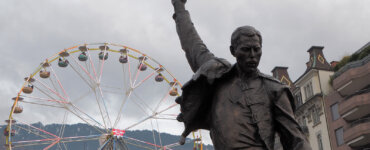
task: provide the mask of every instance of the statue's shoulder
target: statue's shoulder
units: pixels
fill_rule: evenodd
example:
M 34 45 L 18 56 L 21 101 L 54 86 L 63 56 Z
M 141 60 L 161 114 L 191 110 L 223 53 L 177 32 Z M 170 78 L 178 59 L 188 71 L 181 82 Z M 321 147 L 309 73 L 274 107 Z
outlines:
M 259 76 L 267 81 L 272 83 L 273 84 L 278 84 L 282 85 L 284 84 L 272 76 L 259 72 Z
M 283 89 L 288 88 L 289 90 L 289 86 L 283 83 L 277 79 L 272 76 L 259 72 L 259 76 L 264 79 L 265 83 L 266 84 L 270 87 L 274 89 Z
M 281 96 L 281 94 L 285 92 L 287 95 L 293 109 L 295 111 L 294 98 L 290 90 L 290 87 L 287 85 L 281 82 L 275 78 L 269 75 L 263 74 L 264 73 L 259 73 L 259 76 L 263 78 L 264 80 L 264 84 L 268 91 L 270 97 L 275 98 L 277 98 Z
M 193 80 L 197 80 L 199 77 L 203 76 L 207 78 L 209 83 L 211 83 L 215 80 L 214 79 L 220 78 L 223 75 L 231 70 L 232 66 L 226 59 L 220 58 L 215 57 L 215 58 L 209 60 L 200 66 L 200 67 L 195 73 L 192 78 Z

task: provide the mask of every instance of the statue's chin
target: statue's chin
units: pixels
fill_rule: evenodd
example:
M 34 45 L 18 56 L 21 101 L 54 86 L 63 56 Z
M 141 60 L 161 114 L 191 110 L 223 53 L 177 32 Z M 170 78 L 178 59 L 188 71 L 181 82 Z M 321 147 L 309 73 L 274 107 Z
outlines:
M 243 68 L 241 68 L 242 73 L 246 75 L 253 74 L 257 72 L 257 68 L 245 67 Z

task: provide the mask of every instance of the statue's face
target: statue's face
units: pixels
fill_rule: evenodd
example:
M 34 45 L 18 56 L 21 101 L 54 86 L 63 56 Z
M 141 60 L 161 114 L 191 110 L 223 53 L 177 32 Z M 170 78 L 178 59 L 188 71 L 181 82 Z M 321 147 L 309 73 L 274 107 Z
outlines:
M 241 35 L 239 39 L 239 43 L 235 48 L 231 47 L 232 54 L 236 57 L 238 67 L 245 73 L 248 73 L 256 71 L 262 54 L 261 45 L 258 36 L 249 37 L 247 36 Z

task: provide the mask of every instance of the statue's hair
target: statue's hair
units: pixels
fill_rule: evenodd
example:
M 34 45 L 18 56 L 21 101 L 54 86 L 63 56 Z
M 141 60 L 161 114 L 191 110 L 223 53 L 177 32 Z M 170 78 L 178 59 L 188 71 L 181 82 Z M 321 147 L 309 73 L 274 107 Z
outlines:
M 260 32 L 253 27 L 251 26 L 242 26 L 240 27 L 239 27 L 235 30 L 234 31 L 232 34 L 231 39 L 231 46 L 236 47 L 237 44 L 239 44 L 238 41 L 241 35 L 246 35 L 244 36 L 252 37 L 257 35 L 259 39 L 261 45 L 262 47 L 262 38 Z

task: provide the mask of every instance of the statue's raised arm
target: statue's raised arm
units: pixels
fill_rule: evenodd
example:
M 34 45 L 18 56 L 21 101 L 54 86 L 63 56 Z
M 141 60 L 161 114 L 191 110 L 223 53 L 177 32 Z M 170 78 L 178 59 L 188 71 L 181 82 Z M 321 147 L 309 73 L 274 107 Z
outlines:
M 193 72 L 197 71 L 200 66 L 209 60 L 215 57 L 214 56 L 211 52 L 210 53 L 206 46 L 201 39 L 196 30 L 191 20 L 189 13 L 185 8 L 185 6 L 186 0 L 172 0 L 172 3 L 174 7 L 175 13 L 173 17 L 176 23 L 177 32 L 180 39 L 181 45 L 186 54 L 186 57 Z

